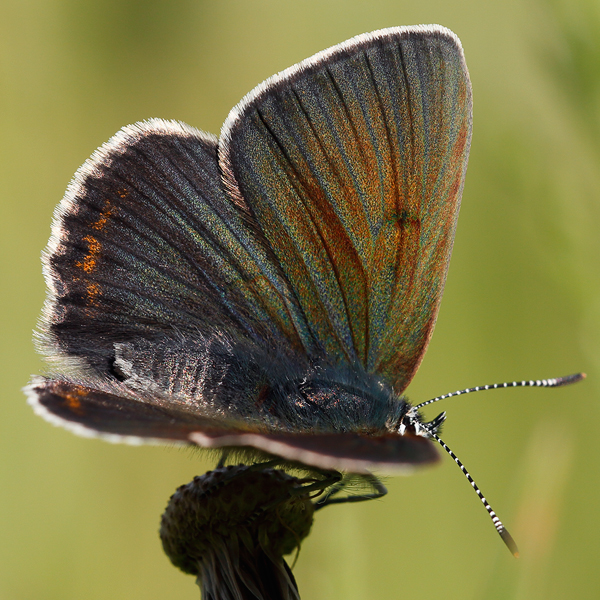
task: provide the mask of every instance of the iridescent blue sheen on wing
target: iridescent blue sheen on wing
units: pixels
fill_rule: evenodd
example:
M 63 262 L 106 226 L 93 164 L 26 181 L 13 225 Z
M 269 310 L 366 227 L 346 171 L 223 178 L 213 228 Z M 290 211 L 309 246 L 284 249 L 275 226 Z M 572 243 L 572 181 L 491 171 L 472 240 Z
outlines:
M 308 355 L 323 353 L 335 362 L 362 365 L 366 371 L 379 373 L 400 392 L 407 386 L 422 359 L 436 319 L 452 247 L 471 138 L 471 88 L 460 44 L 452 33 L 442 28 L 397 28 L 361 36 L 333 48 L 275 76 L 254 90 L 233 110 L 224 127 L 219 152 L 227 187 L 239 206 L 257 221 L 294 293 L 294 304 L 302 313 L 294 322 L 306 322 L 309 328 L 296 330 Z
M 42 322 L 43 341 L 48 354 L 75 360 L 105 375 L 114 356 L 113 344 L 138 338 L 152 338 L 173 332 L 219 330 L 245 337 L 269 339 L 272 344 L 287 343 L 296 336 L 286 305 L 289 285 L 268 256 L 268 250 L 261 244 L 222 189 L 216 157 L 217 140 L 181 123 L 153 120 L 125 128 L 99 150 L 78 171 L 56 213 L 53 233 L 45 258 L 45 272 L 50 291 Z

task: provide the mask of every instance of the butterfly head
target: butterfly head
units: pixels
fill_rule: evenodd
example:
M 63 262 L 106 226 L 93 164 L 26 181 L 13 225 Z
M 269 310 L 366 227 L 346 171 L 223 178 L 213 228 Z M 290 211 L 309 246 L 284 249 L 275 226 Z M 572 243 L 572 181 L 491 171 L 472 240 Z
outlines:
M 442 412 L 430 422 L 423 422 L 422 417 L 417 407 L 411 407 L 403 416 L 399 423 L 398 432 L 402 435 L 411 434 L 427 438 L 431 438 L 433 434 L 437 434 L 441 429 L 442 424 L 446 421 L 446 411 Z

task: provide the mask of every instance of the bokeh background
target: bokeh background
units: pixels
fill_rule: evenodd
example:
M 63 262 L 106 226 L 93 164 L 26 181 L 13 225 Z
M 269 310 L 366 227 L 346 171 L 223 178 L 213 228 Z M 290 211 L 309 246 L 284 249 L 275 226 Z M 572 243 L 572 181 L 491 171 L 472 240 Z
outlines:
M 0 600 L 198 598 L 193 578 L 177 572 L 163 554 L 157 533 L 160 515 L 173 489 L 213 466 L 206 458 L 188 450 L 159 447 L 124 447 L 76 437 L 33 416 L 19 388 L 44 367 L 30 340 L 45 293 L 39 258 L 48 237 L 52 212 L 77 167 L 121 126 L 150 117 L 177 119 L 216 133 L 231 107 L 262 79 L 318 51 L 362 32 L 395 25 L 441 22 L 462 38 L 474 88 L 474 137 L 452 263 L 436 331 L 420 371 L 407 392 L 418 401 L 462 387 L 505 380 L 552 377 L 583 370 L 589 374 L 585 383 L 559 390 L 509 390 L 449 400 L 444 439 L 457 452 L 520 545 L 522 558 L 515 561 L 500 541 L 471 488 L 448 456 L 441 465 L 408 478 L 389 479 L 389 495 L 381 501 L 330 508 L 319 514 L 294 569 L 303 598 L 312 600 L 357 599 L 595 599 L 600 597 L 600 513 L 598 509 L 600 450 L 597 434 L 600 403 L 600 4 L 595 0 L 374 0 L 364 1 L 176 0 L 4 0 L 0 5 L 0 201 L 1 205 L 0 346 Z

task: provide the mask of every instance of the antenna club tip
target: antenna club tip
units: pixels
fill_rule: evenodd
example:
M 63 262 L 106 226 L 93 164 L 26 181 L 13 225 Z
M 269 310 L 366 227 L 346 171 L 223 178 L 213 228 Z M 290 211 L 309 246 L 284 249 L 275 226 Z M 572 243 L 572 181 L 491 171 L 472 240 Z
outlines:
M 587 373 L 581 372 L 570 375 L 558 378 L 554 387 L 560 387 L 565 385 L 569 385 L 586 379 Z
M 511 553 L 517 558 L 521 557 L 520 556 L 518 548 L 514 540 L 508 531 L 504 528 L 498 531 L 498 532 Z

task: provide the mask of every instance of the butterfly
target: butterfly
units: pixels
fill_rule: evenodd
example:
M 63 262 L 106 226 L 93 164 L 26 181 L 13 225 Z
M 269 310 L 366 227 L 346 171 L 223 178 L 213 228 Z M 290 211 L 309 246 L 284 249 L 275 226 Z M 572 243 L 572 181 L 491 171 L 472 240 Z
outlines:
M 177 442 L 208 448 L 241 448 L 316 468 L 368 475 L 374 469 L 403 472 L 439 459 L 433 440 L 450 452 L 437 435 L 445 413 L 428 423 L 402 394 L 419 367 L 434 328 L 450 258 L 470 147 L 472 123 L 471 85 L 460 41 L 450 30 L 436 25 L 392 28 L 358 36 L 303 61 L 262 82 L 232 109 L 218 138 L 179 122 L 154 119 L 125 127 L 91 156 L 75 175 L 55 213 L 51 238 L 42 260 L 48 291 L 37 342 L 53 367 L 51 376 L 34 378 L 26 390 L 31 404 L 39 415 L 78 434 L 122 442 Z M 492 518 L 493 512 L 474 485 Z

